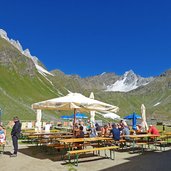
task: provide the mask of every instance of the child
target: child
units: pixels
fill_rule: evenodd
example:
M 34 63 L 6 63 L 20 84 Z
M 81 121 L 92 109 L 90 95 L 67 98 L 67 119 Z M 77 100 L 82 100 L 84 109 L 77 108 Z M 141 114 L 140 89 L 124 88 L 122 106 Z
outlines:
M 5 133 L 2 126 L 0 124 L 0 143 L 6 142 L 5 141 Z

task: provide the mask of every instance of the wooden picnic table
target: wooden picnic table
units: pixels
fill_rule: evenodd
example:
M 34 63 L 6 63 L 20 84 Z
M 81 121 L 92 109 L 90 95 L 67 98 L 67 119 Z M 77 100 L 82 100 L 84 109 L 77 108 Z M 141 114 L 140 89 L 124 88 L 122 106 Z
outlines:
M 98 142 L 98 146 L 99 148 L 99 144 L 102 140 L 104 142 L 106 141 L 113 140 L 113 138 L 105 137 L 94 137 L 92 138 L 76 138 L 64 139 L 60 139 L 59 141 L 60 143 L 64 143 L 64 149 L 66 149 L 66 151 L 71 151 L 73 150 L 72 147 L 74 143 L 78 143 L 82 144 L 83 149 L 85 147 L 85 143 L 88 142 Z
M 69 152 L 71 148 L 73 143 L 78 143 L 83 144 L 83 148 L 85 147 L 85 143 L 88 142 L 97 142 L 99 147 L 99 143 L 101 142 L 110 141 L 108 140 L 113 140 L 112 138 L 106 137 L 94 137 L 92 138 L 77 138 L 63 139 L 57 140 L 61 143 L 64 143 L 64 146 L 69 147 Z
M 128 138 L 132 139 L 133 146 L 132 144 L 132 146 L 133 152 L 136 144 L 137 139 L 140 139 L 138 138 L 142 139 L 147 138 L 147 140 L 148 138 L 147 143 L 149 147 L 149 138 L 154 138 L 154 145 L 156 142 L 157 137 L 161 136 L 160 135 L 148 134 L 138 134 L 134 135 L 123 135 L 123 137 L 130 137 Z
M 38 143 L 37 144 L 38 146 L 39 142 L 42 142 L 46 140 L 49 142 L 52 142 L 52 140 L 56 140 L 55 141 L 59 139 L 66 138 L 72 138 L 73 136 L 73 134 L 72 133 L 64 132 L 52 132 L 48 133 L 42 132 L 44 133 L 36 133 L 24 134 L 24 135 L 27 139 L 28 140 L 34 141 Z

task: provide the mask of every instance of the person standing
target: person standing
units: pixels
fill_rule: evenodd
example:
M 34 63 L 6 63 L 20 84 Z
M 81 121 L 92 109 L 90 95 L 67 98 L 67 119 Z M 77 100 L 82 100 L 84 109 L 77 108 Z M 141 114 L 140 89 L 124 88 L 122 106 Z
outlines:
M 12 157 L 16 157 L 17 156 L 18 148 L 18 139 L 20 135 L 21 129 L 21 124 L 18 117 L 17 116 L 13 118 L 14 124 L 14 125 L 11 132 L 12 140 L 14 149 L 14 153 L 10 156 Z

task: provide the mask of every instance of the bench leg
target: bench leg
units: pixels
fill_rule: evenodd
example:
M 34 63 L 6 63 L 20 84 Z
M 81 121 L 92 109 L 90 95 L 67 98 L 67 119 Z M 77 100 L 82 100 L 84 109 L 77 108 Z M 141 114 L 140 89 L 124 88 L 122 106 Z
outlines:
M 115 160 L 115 150 L 113 150 L 113 160 Z
M 3 150 L 2 154 L 4 154 L 5 146 L 4 144 L 3 146 Z
M 62 149 L 60 150 L 61 160 L 64 160 L 64 158 L 66 151 L 65 149 Z
M 106 157 L 108 158 L 106 151 L 107 150 L 104 150 L 105 156 Z
M 100 150 L 98 150 L 98 156 L 100 156 Z
M 166 144 L 164 144 L 164 152 L 165 150 Z
M 1 149 L 0 150 L 0 154 L 4 154 L 5 145 L 2 145 L 1 147 L 0 145 L 0 149 L 2 147 L 2 152 Z
M 110 149 L 110 159 L 112 159 L 112 153 Z
M 76 155 L 76 166 L 78 166 L 78 159 L 79 155 L 77 153 Z
M 69 164 L 71 162 L 71 158 L 70 154 L 68 154 L 68 158 Z
M 160 151 L 166 151 L 165 150 L 165 148 L 166 144 L 162 143 L 160 143 Z M 163 150 L 162 149 L 163 147 Z
M 141 154 L 145 153 L 144 152 L 144 148 L 142 144 L 141 146 Z
M 115 160 L 115 151 L 111 149 L 110 150 L 110 158 L 111 160 Z M 113 151 L 113 156 L 112 154 Z

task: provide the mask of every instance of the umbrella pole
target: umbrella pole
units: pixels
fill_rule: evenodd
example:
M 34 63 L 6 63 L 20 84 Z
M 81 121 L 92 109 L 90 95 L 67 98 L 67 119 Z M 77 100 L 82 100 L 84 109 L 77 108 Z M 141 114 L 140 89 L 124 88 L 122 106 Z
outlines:
M 76 108 L 74 108 L 74 116 L 73 127 L 73 131 L 75 126 L 76 120 Z

